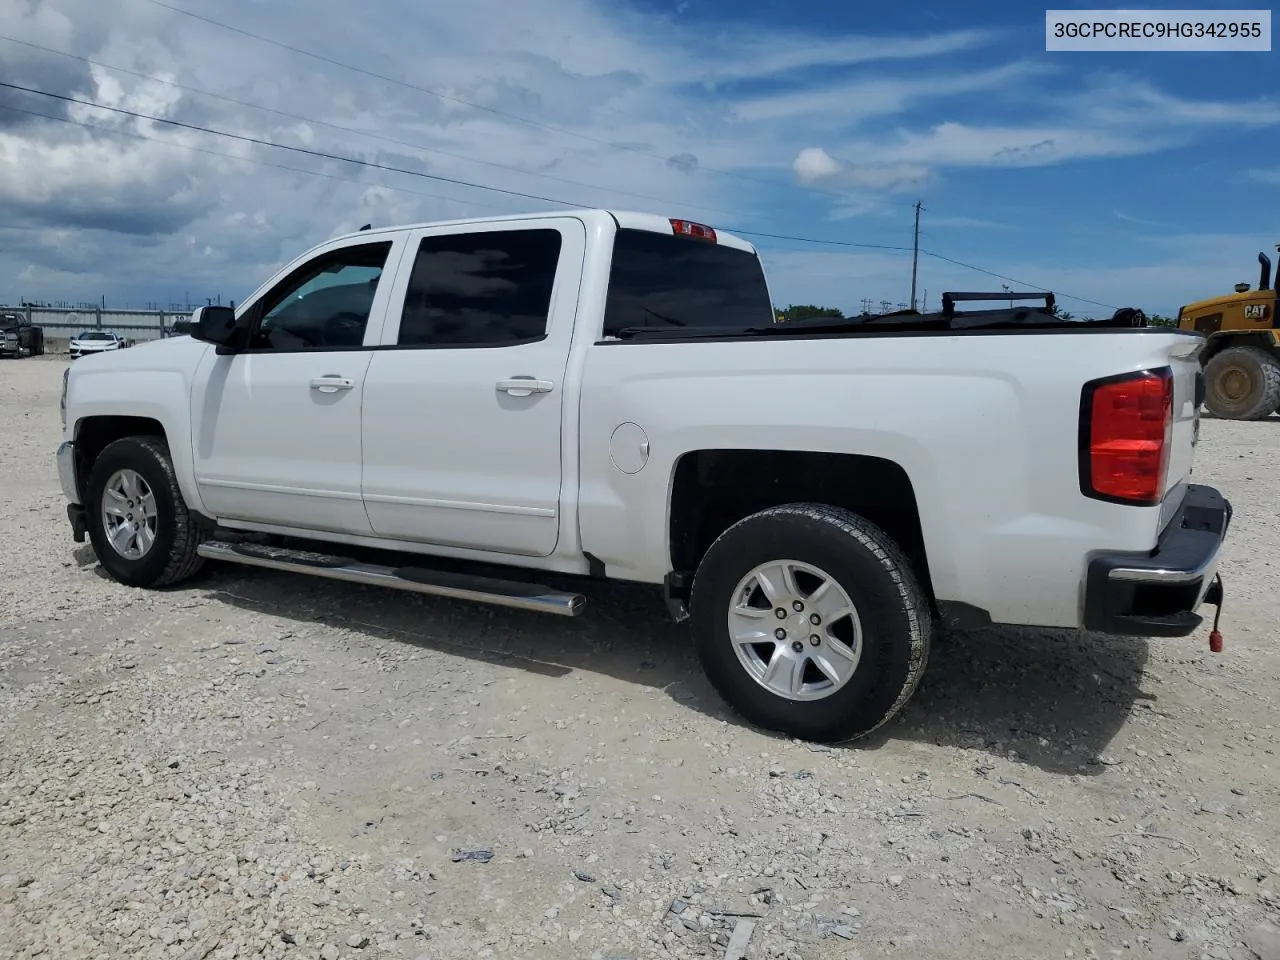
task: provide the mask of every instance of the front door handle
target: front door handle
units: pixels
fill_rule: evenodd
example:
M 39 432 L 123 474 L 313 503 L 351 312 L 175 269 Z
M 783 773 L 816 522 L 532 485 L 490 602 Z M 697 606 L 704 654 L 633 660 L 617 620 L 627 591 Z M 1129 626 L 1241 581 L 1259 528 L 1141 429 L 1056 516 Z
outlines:
M 534 393 L 546 393 L 551 391 L 555 385 L 550 381 L 537 379 L 525 376 L 520 376 L 498 381 L 495 389 L 517 397 L 526 397 Z
M 326 375 L 310 380 L 311 388 L 322 393 L 334 393 L 341 390 L 351 390 L 355 385 L 354 379 L 337 375 Z

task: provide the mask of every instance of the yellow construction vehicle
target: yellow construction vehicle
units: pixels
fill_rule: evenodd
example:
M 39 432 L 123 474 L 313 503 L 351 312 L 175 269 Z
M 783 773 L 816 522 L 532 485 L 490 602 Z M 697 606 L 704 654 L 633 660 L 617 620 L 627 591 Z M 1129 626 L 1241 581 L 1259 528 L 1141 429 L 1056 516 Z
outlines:
M 1257 289 L 1252 291 L 1247 283 L 1236 284 L 1234 293 L 1184 305 L 1179 310 L 1177 324 L 1180 329 L 1197 331 L 1209 339 L 1200 359 L 1204 369 L 1204 403 L 1215 417 L 1237 420 L 1258 420 L 1280 411 L 1280 318 L 1277 314 L 1277 292 L 1271 284 L 1271 260 L 1263 253 L 1259 253 L 1260 277 Z

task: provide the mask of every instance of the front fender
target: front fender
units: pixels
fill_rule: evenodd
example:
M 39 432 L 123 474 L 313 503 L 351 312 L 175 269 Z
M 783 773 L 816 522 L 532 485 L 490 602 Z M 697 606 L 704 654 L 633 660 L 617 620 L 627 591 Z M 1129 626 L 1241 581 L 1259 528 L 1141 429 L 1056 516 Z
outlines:
M 206 512 L 195 481 L 189 411 L 190 385 L 188 379 L 179 371 L 121 371 L 108 369 L 76 371 L 79 375 L 71 377 L 68 387 L 68 434 L 73 438 L 78 435 L 84 422 L 95 417 L 135 417 L 155 420 L 162 426 L 170 451 L 179 487 L 188 506 L 201 513 Z

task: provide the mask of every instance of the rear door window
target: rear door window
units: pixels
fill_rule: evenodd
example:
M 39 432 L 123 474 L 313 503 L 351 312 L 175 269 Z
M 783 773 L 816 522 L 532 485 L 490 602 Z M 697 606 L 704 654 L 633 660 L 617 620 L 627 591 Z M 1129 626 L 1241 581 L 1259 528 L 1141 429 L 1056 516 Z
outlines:
M 411 347 L 498 347 L 534 342 L 545 337 L 562 241 L 560 230 L 536 228 L 439 235 L 422 239 L 406 293 L 397 344 Z

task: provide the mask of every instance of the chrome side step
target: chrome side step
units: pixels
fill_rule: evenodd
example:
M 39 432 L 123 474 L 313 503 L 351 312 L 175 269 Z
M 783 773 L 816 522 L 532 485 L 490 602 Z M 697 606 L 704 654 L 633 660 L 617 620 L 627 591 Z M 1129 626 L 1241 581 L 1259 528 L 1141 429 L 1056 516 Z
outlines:
M 198 554 L 205 558 L 344 581 L 571 617 L 579 615 L 585 605 L 585 598 L 579 594 L 563 593 L 538 585 L 415 567 L 397 567 L 369 564 L 322 553 L 273 547 L 257 544 L 208 541 L 197 547 Z

